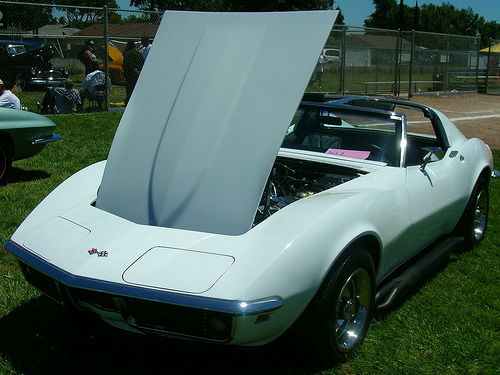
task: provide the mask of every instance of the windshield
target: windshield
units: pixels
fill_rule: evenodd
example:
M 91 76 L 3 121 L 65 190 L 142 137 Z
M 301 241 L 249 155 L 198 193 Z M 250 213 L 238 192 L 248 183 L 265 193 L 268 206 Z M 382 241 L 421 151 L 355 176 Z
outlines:
M 27 52 L 27 49 L 25 45 L 13 44 L 11 44 L 6 47 L 6 48 L 9 55 L 14 56 Z
M 396 136 L 397 129 L 400 129 L 401 118 L 397 116 L 381 116 L 357 112 L 347 111 L 335 108 L 301 107 L 297 112 L 286 134 L 282 147 L 313 151 L 358 159 L 378 161 L 394 166 L 399 166 L 399 147 L 396 142 L 401 138 Z

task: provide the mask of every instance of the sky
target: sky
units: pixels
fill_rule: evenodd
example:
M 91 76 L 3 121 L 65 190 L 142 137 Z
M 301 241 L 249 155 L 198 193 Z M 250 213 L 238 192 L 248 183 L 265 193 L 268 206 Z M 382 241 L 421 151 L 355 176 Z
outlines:
M 500 24 L 500 5 L 498 0 L 478 0 L 474 1 L 468 0 L 418 0 L 418 5 L 429 4 L 441 5 L 443 3 L 449 3 L 458 9 L 466 9 L 471 7 L 474 13 L 476 13 L 484 17 L 485 21 L 495 21 Z M 373 0 L 335 0 L 334 8 L 340 7 L 345 18 L 344 23 L 349 26 L 363 26 L 364 21 L 369 15 L 373 13 L 375 9 L 373 4 Z M 415 7 L 415 0 L 403 0 L 405 5 L 412 7 Z M 399 5 L 399 0 L 396 1 Z
M 459 9 L 466 9 L 471 6 L 473 12 L 483 16 L 486 21 L 495 21 L 500 24 L 500 7 L 499 0 L 478 0 L 474 1 L 468 0 L 418 0 L 419 7 L 420 5 L 433 3 L 431 4 L 440 5 L 444 2 L 449 3 Z M 375 9 L 373 4 L 373 0 L 335 0 L 334 8 L 340 7 L 345 18 L 345 24 L 349 26 L 363 26 L 364 21 L 369 15 L 373 13 Z M 121 9 L 131 9 L 129 5 L 130 0 L 116 0 Z M 415 4 L 415 0 L 404 0 L 404 4 L 413 7 Z M 399 5 L 399 0 L 396 1 Z

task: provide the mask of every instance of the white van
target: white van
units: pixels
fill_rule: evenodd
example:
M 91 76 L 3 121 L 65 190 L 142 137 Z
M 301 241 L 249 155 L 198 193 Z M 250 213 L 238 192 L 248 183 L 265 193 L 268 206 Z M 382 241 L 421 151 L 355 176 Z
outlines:
M 328 48 L 324 48 L 326 49 L 323 49 L 324 62 L 336 65 L 339 65 L 340 61 L 340 51 L 341 50 L 332 48 L 333 49 Z

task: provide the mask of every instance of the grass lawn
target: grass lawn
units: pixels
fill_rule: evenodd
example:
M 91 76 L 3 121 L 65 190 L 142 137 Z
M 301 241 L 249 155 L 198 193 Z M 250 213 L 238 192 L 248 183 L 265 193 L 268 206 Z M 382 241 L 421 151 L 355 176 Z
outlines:
M 218 374 L 450 374 L 498 374 L 500 370 L 500 245 L 498 241 L 500 237 L 500 180 L 493 180 L 490 186 L 490 217 L 486 239 L 476 250 L 453 255 L 446 264 L 436 271 L 393 312 L 375 318 L 359 355 L 348 363 L 328 370 L 321 370 L 309 346 L 297 337 L 287 336 L 265 347 L 253 348 L 237 348 L 153 338 L 123 332 L 108 326 L 92 316 L 72 314 L 39 293 L 24 281 L 13 258 L 5 251 L 0 251 L 0 374 L 137 374 L 141 373 Z M 83 167 L 106 158 L 121 112 L 77 115 L 63 115 L 51 117 L 57 124 L 56 132 L 64 136 L 62 140 L 48 145 L 44 151 L 35 157 L 13 163 L 12 182 L 0 187 L 0 243 L 5 243 L 17 227 L 38 203 L 61 182 Z M 500 150 L 494 152 L 496 167 L 500 167 Z

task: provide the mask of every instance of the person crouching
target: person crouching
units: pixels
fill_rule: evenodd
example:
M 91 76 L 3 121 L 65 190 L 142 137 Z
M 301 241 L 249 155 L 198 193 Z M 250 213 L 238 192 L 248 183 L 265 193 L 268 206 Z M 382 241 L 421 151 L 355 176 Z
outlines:
M 42 114 L 71 114 L 75 105 L 79 105 L 81 102 L 79 91 L 74 88 L 73 80 L 67 79 L 63 82 L 63 87 L 50 87 L 44 97 L 42 102 L 41 109 Z

